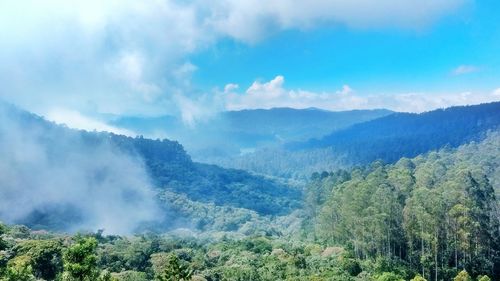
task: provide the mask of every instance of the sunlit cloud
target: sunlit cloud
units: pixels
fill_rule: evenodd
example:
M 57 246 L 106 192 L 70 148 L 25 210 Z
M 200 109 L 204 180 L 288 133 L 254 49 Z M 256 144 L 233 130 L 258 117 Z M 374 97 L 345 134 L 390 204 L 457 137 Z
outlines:
M 280 75 L 267 82 L 255 82 L 244 92 L 231 91 L 225 95 L 225 102 L 226 109 L 231 110 L 280 107 L 303 108 L 315 107 L 323 109 L 336 111 L 356 109 L 370 109 L 383 108 L 405 112 L 421 112 L 450 106 L 476 104 L 496 101 L 500 100 L 500 89 L 484 93 L 478 92 L 443 93 L 425 92 L 412 92 L 393 94 L 378 94 L 364 95 L 355 91 L 348 85 L 343 85 L 341 89 L 330 92 L 315 92 L 298 89 L 288 89 L 284 87 L 285 78 Z
M 47 115 L 53 107 L 94 114 L 106 113 L 121 115 L 156 115 L 168 113 L 183 115 L 186 120 L 193 120 L 183 108 L 188 108 L 209 91 L 193 90 L 192 74 L 199 68 L 191 62 L 191 56 L 216 44 L 219 40 L 228 38 L 245 43 L 254 44 L 277 32 L 288 30 L 307 30 L 324 26 L 340 25 L 356 29 L 400 28 L 407 30 L 418 30 L 463 6 L 468 0 L 408 0 L 300 1 L 284 0 L 263 2 L 255 0 L 191 1 L 156 0 L 152 1 L 114 0 L 107 1 L 89 0 L 46 0 L 42 1 L 20 0 L 7 0 L 0 3 L 0 97 L 39 114 Z M 308 94 L 297 92 L 299 96 Z

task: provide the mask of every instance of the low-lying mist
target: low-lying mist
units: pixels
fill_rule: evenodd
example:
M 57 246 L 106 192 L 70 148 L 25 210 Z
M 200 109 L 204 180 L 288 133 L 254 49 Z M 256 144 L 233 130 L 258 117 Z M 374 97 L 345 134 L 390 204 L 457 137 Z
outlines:
M 54 125 L 28 113 L 0 104 L 0 220 L 10 223 L 24 223 L 36 228 L 47 228 L 69 231 L 104 229 L 106 233 L 126 234 L 132 232 L 144 223 L 157 219 L 160 213 L 151 186 L 151 182 L 141 160 L 125 153 L 111 144 L 106 134 L 92 137 L 81 132 Z

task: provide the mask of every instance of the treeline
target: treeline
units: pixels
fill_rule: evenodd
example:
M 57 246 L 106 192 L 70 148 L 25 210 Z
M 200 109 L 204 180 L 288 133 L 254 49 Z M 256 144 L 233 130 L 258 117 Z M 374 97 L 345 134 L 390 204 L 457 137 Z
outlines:
M 148 234 L 129 237 L 111 236 L 103 236 L 101 232 L 70 236 L 30 230 L 21 226 L 5 226 L 0 224 L 0 281 L 23 281 L 46 280 L 69 281 L 145 281 L 149 280 L 162 281 L 275 281 L 279 280 L 316 281 L 427 281 L 423 277 L 407 268 L 403 262 L 388 259 L 366 260 L 356 259 L 352 248 L 326 247 L 316 243 L 265 236 L 238 239 L 214 236 L 203 238 L 163 236 Z M 472 281 L 469 272 L 459 271 L 453 281 Z M 475 279 L 481 281 L 492 281 L 485 275 Z
M 451 280 L 459 270 L 465 269 L 474 276 L 485 274 L 500 278 L 500 219 L 498 194 L 499 190 L 500 144 L 500 133 L 491 133 L 483 142 L 465 145 L 456 150 L 444 149 L 410 159 L 404 158 L 389 166 L 377 161 L 365 168 L 356 168 L 351 171 L 338 171 L 331 173 L 313 174 L 313 181 L 308 188 L 306 199 L 306 209 L 310 220 L 305 220 L 304 233 L 319 241 L 332 245 L 341 245 L 345 247 L 352 247 L 355 257 L 362 260 L 373 260 L 379 258 L 400 261 L 429 280 Z
M 140 137 L 134 138 L 111 134 L 109 136 L 112 142 L 129 153 L 138 155 L 143 161 L 156 187 L 177 193 L 186 195 L 191 200 L 206 203 L 213 203 L 217 205 L 248 209 L 264 215 L 284 215 L 300 207 L 301 190 L 297 189 L 261 176 L 256 176 L 242 170 L 226 169 L 213 165 L 194 163 L 179 143 L 167 140 L 153 140 Z
M 406 113 L 396 113 L 364 123 L 354 125 L 344 130 L 335 132 L 322 138 L 302 143 L 289 144 L 288 149 L 297 150 L 332 147 L 334 155 L 346 155 L 345 160 L 355 165 L 366 164 L 380 159 L 387 163 L 393 163 L 404 157 L 414 157 L 420 154 L 446 146 L 455 147 L 473 141 L 479 141 L 488 130 L 496 129 L 500 124 L 500 102 L 479 105 L 451 107 L 418 114 Z
M 301 210 L 297 210 L 285 216 L 267 216 L 248 209 L 217 205 L 213 203 L 205 203 L 190 200 L 187 196 L 166 190 L 159 194 L 159 198 L 164 205 L 167 220 L 165 224 L 169 226 L 168 229 L 184 228 L 198 233 L 203 232 L 230 232 L 241 237 L 246 236 L 264 235 L 271 236 L 281 236 L 293 233 L 299 230 L 303 214 Z
M 341 168 L 348 168 L 359 165 L 367 165 L 376 160 L 382 160 L 386 163 L 394 163 L 403 157 L 411 158 L 446 146 L 454 148 L 472 141 L 479 141 L 484 138 L 487 131 L 499 129 L 500 123 L 500 101 L 481 105 L 453 107 L 418 114 L 406 113 L 396 113 L 342 129 L 320 138 L 302 142 L 289 143 L 279 148 L 269 148 L 229 159 L 215 159 L 214 163 L 227 167 L 244 169 L 264 174 L 288 178 L 308 178 L 312 172 L 328 171 Z
M 92 132 L 71 129 L 48 121 L 39 116 L 0 102 L 1 129 L 7 133 L 12 133 L 13 129 L 29 143 L 34 145 L 43 155 L 47 155 L 47 162 L 60 168 L 78 166 L 81 162 L 90 163 L 93 172 L 86 177 L 84 181 L 102 183 L 114 183 L 117 175 L 127 175 L 131 171 L 118 165 L 111 167 L 105 165 L 99 166 L 94 155 L 101 155 L 97 149 L 105 147 L 107 152 L 121 156 L 127 159 L 144 174 L 144 185 L 149 185 L 160 196 L 165 192 L 176 193 L 194 202 L 213 204 L 224 208 L 247 209 L 260 215 L 285 215 L 301 207 L 301 190 L 268 178 L 253 175 L 248 172 L 193 162 L 180 143 L 166 139 L 154 140 L 141 137 L 130 137 L 104 132 Z M 71 204 L 57 204 L 49 201 L 45 205 L 36 208 L 24 217 L 10 222 L 26 224 L 37 229 L 65 230 L 69 229 L 68 224 L 85 215 Z M 32 180 L 33 186 L 26 185 L 18 186 L 19 190 L 35 189 L 45 183 L 51 184 L 51 178 Z M 20 178 L 36 178 L 40 173 L 36 171 L 30 173 L 31 166 L 20 167 L 24 174 Z M 56 188 L 69 189 L 68 185 L 75 185 L 81 182 L 63 182 Z M 30 153 L 31 146 L 21 147 L 26 142 L 19 142 L 19 152 L 23 149 Z M 12 143 L 2 142 L 2 149 L 12 150 Z M 161 231 L 171 226 L 167 224 L 155 229 Z M 109 169 L 117 172 L 110 177 Z M 8 162 L 4 168 L 9 169 Z

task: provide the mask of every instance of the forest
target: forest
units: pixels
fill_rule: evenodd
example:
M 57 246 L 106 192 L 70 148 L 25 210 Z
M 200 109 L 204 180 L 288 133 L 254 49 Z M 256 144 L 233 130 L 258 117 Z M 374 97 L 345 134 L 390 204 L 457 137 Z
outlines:
M 319 280 L 421 281 L 426 280 L 498 280 L 500 276 L 500 142 L 500 131 L 492 129 L 464 139 L 459 147 L 448 145 L 411 157 L 403 157 L 393 163 L 380 160 L 339 169 L 314 172 L 301 188 L 301 182 L 255 175 L 247 172 L 193 162 L 179 143 L 166 140 L 152 140 L 141 137 L 133 138 L 113 134 L 77 131 L 57 126 L 30 114 L 14 111 L 23 124 L 44 132 L 41 136 L 48 149 L 54 148 L 53 143 L 66 144 L 62 139 L 78 140 L 86 146 L 94 147 L 103 142 L 112 144 L 118 150 L 142 159 L 147 172 L 154 180 L 156 201 L 165 216 L 162 220 L 142 223 L 132 234 L 109 234 L 106 229 L 70 231 L 56 220 L 62 214 L 50 208 L 37 208 L 26 218 L 0 225 L 0 280 L 10 281 L 41 280 Z
M 500 281 L 500 0 L 142 0 L 0 0 L 0 281 Z
M 366 165 L 377 160 L 382 160 L 387 163 L 393 163 L 404 157 L 413 157 L 431 150 L 439 149 L 445 146 L 454 147 L 473 141 L 480 140 L 488 130 L 496 130 L 500 121 L 500 101 L 472 106 L 459 106 L 435 110 L 418 114 L 410 113 L 395 113 L 334 131 L 319 138 L 311 138 L 305 141 L 295 141 L 291 140 L 278 147 L 266 147 L 244 155 L 214 162 L 225 167 L 239 168 L 265 174 L 269 174 L 287 178 L 308 178 L 311 173 L 320 170 L 334 170 L 340 168 L 346 168 L 356 165 Z

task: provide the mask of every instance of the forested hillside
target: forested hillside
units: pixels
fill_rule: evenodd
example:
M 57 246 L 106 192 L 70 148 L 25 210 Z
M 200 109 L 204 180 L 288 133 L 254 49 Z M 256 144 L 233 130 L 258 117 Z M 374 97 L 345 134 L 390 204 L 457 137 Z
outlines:
M 148 117 L 123 117 L 110 120 L 111 124 L 146 135 L 165 135 L 177 140 L 187 147 L 194 158 L 210 162 L 215 158 L 226 157 L 243 153 L 267 146 L 275 146 L 286 142 L 307 140 L 311 138 L 316 138 L 357 123 L 363 122 L 391 114 L 390 110 L 358 110 L 335 112 L 312 108 L 306 109 L 278 108 L 263 109 L 220 112 L 203 120 L 199 120 L 194 124 L 187 124 L 179 118 L 172 116 Z
M 204 202 L 211 202 L 217 205 L 225 205 L 250 209 L 262 214 L 285 214 L 300 206 L 299 201 L 301 195 L 299 190 L 259 176 L 254 176 L 245 171 L 232 169 L 224 169 L 217 166 L 193 162 L 179 143 L 166 140 L 153 140 L 140 137 L 134 138 L 111 134 L 110 139 L 114 144 L 130 153 L 135 153 L 141 157 L 157 187 L 186 195 L 192 200 Z
M 393 162 L 403 157 L 413 157 L 419 154 L 446 146 L 455 147 L 474 140 L 479 140 L 487 130 L 494 129 L 500 125 L 500 102 L 470 106 L 452 107 L 418 114 L 404 113 L 397 113 L 350 127 L 323 137 L 323 138 L 302 143 L 289 144 L 288 149 L 295 150 L 331 147 L 335 154 L 344 154 L 348 161 L 357 164 L 365 164 L 380 159 L 386 162 Z
M 167 229 L 178 226 L 174 222 L 185 222 L 181 212 L 171 203 L 160 198 L 165 191 L 182 196 L 194 204 L 209 203 L 215 206 L 237 208 L 257 215 L 286 215 L 301 205 L 301 190 L 239 170 L 228 170 L 212 165 L 194 163 L 179 143 L 168 140 L 152 140 L 139 137 L 129 137 L 107 133 L 80 131 L 60 126 L 9 105 L 0 104 L 0 150 L 3 156 L 3 162 L 0 166 L 0 216 L 10 222 L 24 223 L 33 227 L 63 230 L 94 227 L 110 220 L 116 221 L 123 212 L 131 208 L 142 209 L 127 220 L 130 224 L 116 226 L 116 231 L 131 231 L 142 221 L 170 220 L 171 224 L 151 224 L 155 228 Z M 21 211 L 12 212 L 12 207 L 21 203 L 26 207 Z M 21 151 L 29 152 L 27 156 L 20 155 Z
M 97 280 L 101 281 L 190 280 L 250 280 L 254 281 L 295 280 L 383 281 L 468 280 L 491 281 L 500 278 L 500 246 L 498 197 L 500 157 L 500 132 L 490 132 L 485 140 L 464 145 L 456 149 L 445 148 L 411 158 L 403 158 L 393 164 L 373 163 L 364 167 L 313 174 L 306 193 L 301 226 L 291 233 L 282 233 L 284 222 L 268 218 L 263 221 L 248 212 L 233 208 L 226 209 L 214 205 L 192 202 L 185 196 L 167 192 L 163 194 L 187 213 L 196 214 L 203 232 L 196 235 L 192 230 L 184 230 L 174 235 L 159 235 L 151 233 L 132 236 L 105 236 L 100 232 L 72 236 L 41 231 L 32 231 L 25 227 L 0 225 L 0 279 L 11 281 L 42 279 L 47 280 Z M 233 233 L 231 227 L 247 215 L 254 216 L 239 233 Z
M 358 259 L 375 259 L 379 257 L 400 261 L 429 280 L 451 280 L 457 270 L 464 268 L 473 275 L 484 274 L 500 277 L 500 211 L 499 207 L 500 181 L 500 134 L 496 132 L 490 134 L 483 142 L 464 145 L 456 150 L 447 148 L 425 154 L 412 159 L 402 158 L 394 164 L 386 165 L 380 162 L 374 162 L 369 166 L 348 171 L 340 170 L 332 173 L 314 174 L 312 183 L 308 187 L 306 199 L 309 220 L 305 220 L 304 233 L 314 239 L 330 245 L 350 245 Z
M 319 139 L 314 139 L 304 142 L 289 143 L 280 148 L 264 149 L 251 154 L 225 159 L 220 159 L 217 163 L 226 167 L 239 168 L 263 174 L 269 174 L 284 177 L 306 177 L 315 171 L 328 170 L 368 164 L 376 160 L 381 160 L 387 163 L 397 162 L 402 157 L 414 157 L 420 154 L 446 146 L 455 147 L 476 140 L 481 140 L 488 130 L 500 127 L 500 102 L 493 103 L 469 106 L 452 107 L 418 114 L 406 113 L 396 113 L 370 121 L 354 125 L 348 128 L 334 132 Z

